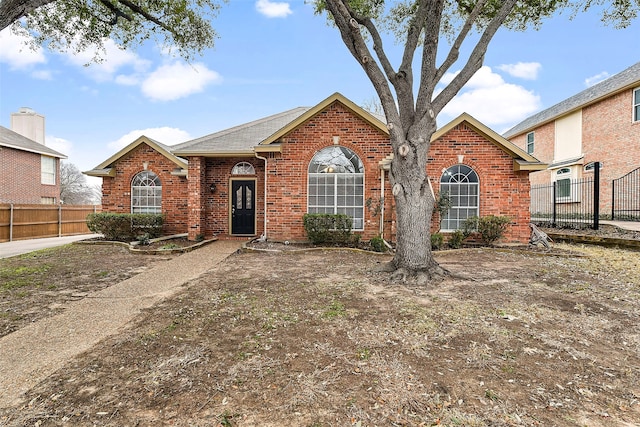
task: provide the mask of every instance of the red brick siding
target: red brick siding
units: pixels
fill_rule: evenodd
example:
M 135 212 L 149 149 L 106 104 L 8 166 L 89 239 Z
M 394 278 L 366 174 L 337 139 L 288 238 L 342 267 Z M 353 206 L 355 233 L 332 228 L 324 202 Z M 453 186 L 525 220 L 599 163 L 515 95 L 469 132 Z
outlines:
M 57 203 L 60 199 L 60 159 L 56 159 L 56 185 L 51 185 L 41 184 L 41 154 L 34 153 L 2 146 L 0 149 L 0 203 L 27 204 L 41 204 L 41 197 L 48 197 L 55 198 Z
M 607 214 L 611 211 L 611 184 L 612 180 L 620 177 L 640 166 L 640 122 L 632 123 L 632 101 L 633 91 L 631 89 L 604 99 L 582 109 L 582 151 L 585 155 L 584 164 L 596 161 L 603 162 L 604 167 L 601 171 L 601 184 L 600 207 L 602 213 Z M 535 135 L 535 147 L 534 156 L 545 163 L 552 163 L 554 159 L 555 129 L 555 121 L 534 129 Z M 549 184 L 552 178 L 550 170 L 531 173 L 531 184 Z M 511 142 L 526 150 L 526 133 L 511 138 Z M 579 178 L 592 176 L 593 172 L 580 172 Z
M 166 215 L 164 233 L 168 234 L 187 233 L 188 215 L 187 178 L 170 175 L 177 165 L 145 143 L 138 146 L 117 161 L 114 167 L 116 171 L 116 177 L 104 177 L 102 187 L 103 194 L 102 201 L 102 211 L 125 213 L 131 213 L 131 183 L 135 175 L 144 171 L 144 161 L 148 164 L 147 169 L 159 176 L 162 186 L 162 213 Z
M 130 212 L 130 183 L 134 175 L 142 170 L 142 162 L 149 162 L 148 168 L 158 174 L 163 184 L 163 210 L 167 215 L 167 227 L 178 232 L 188 232 L 190 240 L 199 236 L 230 236 L 230 188 L 232 179 L 256 179 L 256 237 L 264 232 L 264 160 L 252 157 L 220 158 L 189 157 L 189 184 L 185 179 L 170 176 L 174 164 L 146 145 L 141 145 L 117 162 L 117 177 L 103 179 L 103 210 Z M 380 201 L 381 190 L 379 162 L 391 152 L 388 136 L 339 103 L 334 103 L 282 138 L 281 145 L 282 152 L 268 154 L 267 236 L 273 240 L 306 240 L 302 219 L 307 210 L 308 166 L 314 155 L 321 149 L 334 145 L 334 136 L 339 137 L 339 144 L 354 151 L 364 163 L 365 187 L 364 200 Z M 458 155 L 464 155 L 462 163 L 471 167 L 478 173 L 480 180 L 480 215 L 509 215 L 513 221 L 504 241 L 525 243 L 529 236 L 529 181 L 527 172 L 513 173 L 513 158 L 498 147 L 465 125 L 460 125 L 432 144 L 427 171 L 437 193 L 442 169 L 458 163 Z M 385 238 L 393 240 L 395 232 L 392 198 L 387 174 L 385 174 Z M 364 206 L 365 228 L 361 233 L 363 240 L 367 240 L 379 233 L 380 216 Z M 231 176 L 233 165 L 245 161 L 253 165 L 256 173 L 250 176 Z M 216 184 L 216 191 L 211 193 L 211 184 Z
M 478 174 L 480 187 L 479 192 L 479 216 L 502 215 L 510 217 L 512 221 L 502 242 L 515 243 L 523 243 L 528 241 L 530 231 L 528 226 L 530 219 L 529 211 L 530 193 L 530 185 L 527 172 L 513 172 L 513 158 L 497 146 L 464 124 L 460 124 L 445 135 L 432 143 L 429 153 L 429 161 L 427 167 L 427 172 L 431 179 L 435 192 L 439 192 L 439 183 L 443 170 L 460 163 L 469 166 Z M 435 217 L 432 226 L 432 231 L 437 231 L 438 221 Z M 459 161 L 459 155 L 465 156 Z
M 391 151 L 388 136 L 368 123 L 345 107 L 340 103 L 334 103 L 283 138 L 282 153 L 269 160 L 268 184 L 269 188 L 268 213 L 269 222 L 268 229 L 270 237 L 275 239 L 296 240 L 306 239 L 302 218 L 307 211 L 308 169 L 310 161 L 319 150 L 334 145 L 333 136 L 339 136 L 339 145 L 350 149 L 358 155 L 364 164 L 364 199 L 380 200 L 380 176 L 379 163 Z M 366 240 L 379 234 L 379 215 L 374 217 L 371 211 L 365 207 L 364 212 L 365 228 L 362 233 L 362 239 Z

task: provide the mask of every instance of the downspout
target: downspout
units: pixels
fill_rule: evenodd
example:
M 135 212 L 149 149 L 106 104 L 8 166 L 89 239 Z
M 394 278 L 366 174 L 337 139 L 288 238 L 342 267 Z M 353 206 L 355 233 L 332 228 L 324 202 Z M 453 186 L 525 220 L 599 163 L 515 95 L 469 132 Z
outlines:
M 267 192 L 268 162 L 268 158 L 261 156 L 256 152 L 254 152 L 255 157 L 264 161 L 265 166 L 264 179 L 264 211 L 263 215 L 264 219 L 263 233 L 260 238 L 260 240 L 265 241 L 267 240 Z
M 379 230 L 380 235 L 383 240 L 384 240 L 384 219 L 385 197 L 385 176 L 384 167 L 380 168 L 381 172 L 381 208 L 380 217 L 381 215 Z

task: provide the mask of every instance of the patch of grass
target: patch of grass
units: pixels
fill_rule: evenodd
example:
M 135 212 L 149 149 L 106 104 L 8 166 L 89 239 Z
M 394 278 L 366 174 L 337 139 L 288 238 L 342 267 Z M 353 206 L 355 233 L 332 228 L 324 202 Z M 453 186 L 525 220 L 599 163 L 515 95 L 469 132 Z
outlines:
M 39 286 L 43 283 L 39 278 L 43 276 L 50 268 L 49 264 L 45 264 L 35 267 L 20 266 L 16 267 L 6 267 L 0 269 L 0 291 L 10 291 L 19 288 L 29 286 Z
M 176 249 L 180 248 L 180 246 L 174 243 L 168 243 L 170 244 L 166 244 L 160 247 L 159 249 L 163 250 L 167 250 Z
M 339 317 L 346 317 L 346 309 L 343 303 L 334 300 L 324 312 L 323 315 L 324 318 L 331 319 Z

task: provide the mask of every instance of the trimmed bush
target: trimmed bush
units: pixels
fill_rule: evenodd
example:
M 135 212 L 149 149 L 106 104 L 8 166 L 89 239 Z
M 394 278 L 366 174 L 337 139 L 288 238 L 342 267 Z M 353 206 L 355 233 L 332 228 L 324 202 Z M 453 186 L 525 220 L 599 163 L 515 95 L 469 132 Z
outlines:
M 480 218 L 477 222 L 477 230 L 481 237 L 482 242 L 487 245 L 492 245 L 503 237 L 507 227 L 510 222 L 510 218 L 506 216 L 500 216 L 490 215 Z
M 102 234 L 107 240 L 124 241 L 131 241 L 145 235 L 151 238 L 159 237 L 162 233 L 162 227 L 164 220 L 163 214 L 126 214 L 102 212 L 102 213 L 89 214 L 87 217 L 87 226 L 91 232 Z
M 434 250 L 438 250 L 443 246 L 444 238 L 442 234 L 440 233 L 433 233 L 430 238 L 431 242 L 431 248 Z
M 462 245 L 462 244 L 466 237 L 463 231 L 461 230 L 455 230 L 451 235 L 448 241 L 448 244 L 451 248 L 455 249 L 459 249 Z
M 352 219 L 348 215 L 342 214 L 305 214 L 303 217 L 303 222 L 306 233 L 310 241 L 314 244 L 327 244 L 350 245 L 358 242 L 360 235 L 355 235 L 351 232 L 352 224 Z
M 381 236 L 376 236 L 370 240 L 370 244 L 372 249 L 376 252 L 386 252 L 387 248 L 384 241 Z

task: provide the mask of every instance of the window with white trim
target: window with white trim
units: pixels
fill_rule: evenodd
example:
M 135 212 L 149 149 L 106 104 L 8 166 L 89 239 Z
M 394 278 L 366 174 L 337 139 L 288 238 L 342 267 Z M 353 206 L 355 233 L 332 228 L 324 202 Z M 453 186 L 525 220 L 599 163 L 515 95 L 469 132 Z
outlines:
M 526 135 L 527 140 L 526 149 L 528 154 L 533 154 L 534 150 L 534 132 L 531 132 Z
M 633 92 L 633 121 L 636 122 L 640 122 L 640 88 L 636 88 Z
M 340 146 L 331 146 L 323 149 L 316 153 L 309 165 L 308 172 L 308 213 L 347 214 L 353 219 L 353 230 L 364 230 L 364 167 L 360 158 L 350 149 Z
M 154 173 L 150 171 L 144 171 L 139 173 L 133 178 L 131 186 L 131 213 L 161 213 L 162 186 L 159 177 Z
M 42 155 L 41 158 L 41 183 L 48 185 L 56 185 L 56 158 Z
M 561 168 L 555 172 L 556 192 L 556 199 L 562 200 L 563 199 L 569 199 L 571 196 L 571 184 L 572 172 L 570 168 Z
M 461 228 L 463 222 L 468 218 L 475 216 L 479 216 L 479 181 L 477 173 L 471 168 L 462 164 L 458 164 L 449 168 L 444 171 L 440 181 L 440 192 L 449 196 L 451 203 L 451 207 L 444 215 L 442 219 L 442 231 L 454 231 Z
M 255 171 L 254 166 L 247 162 L 238 162 L 232 169 L 232 175 L 255 175 Z

